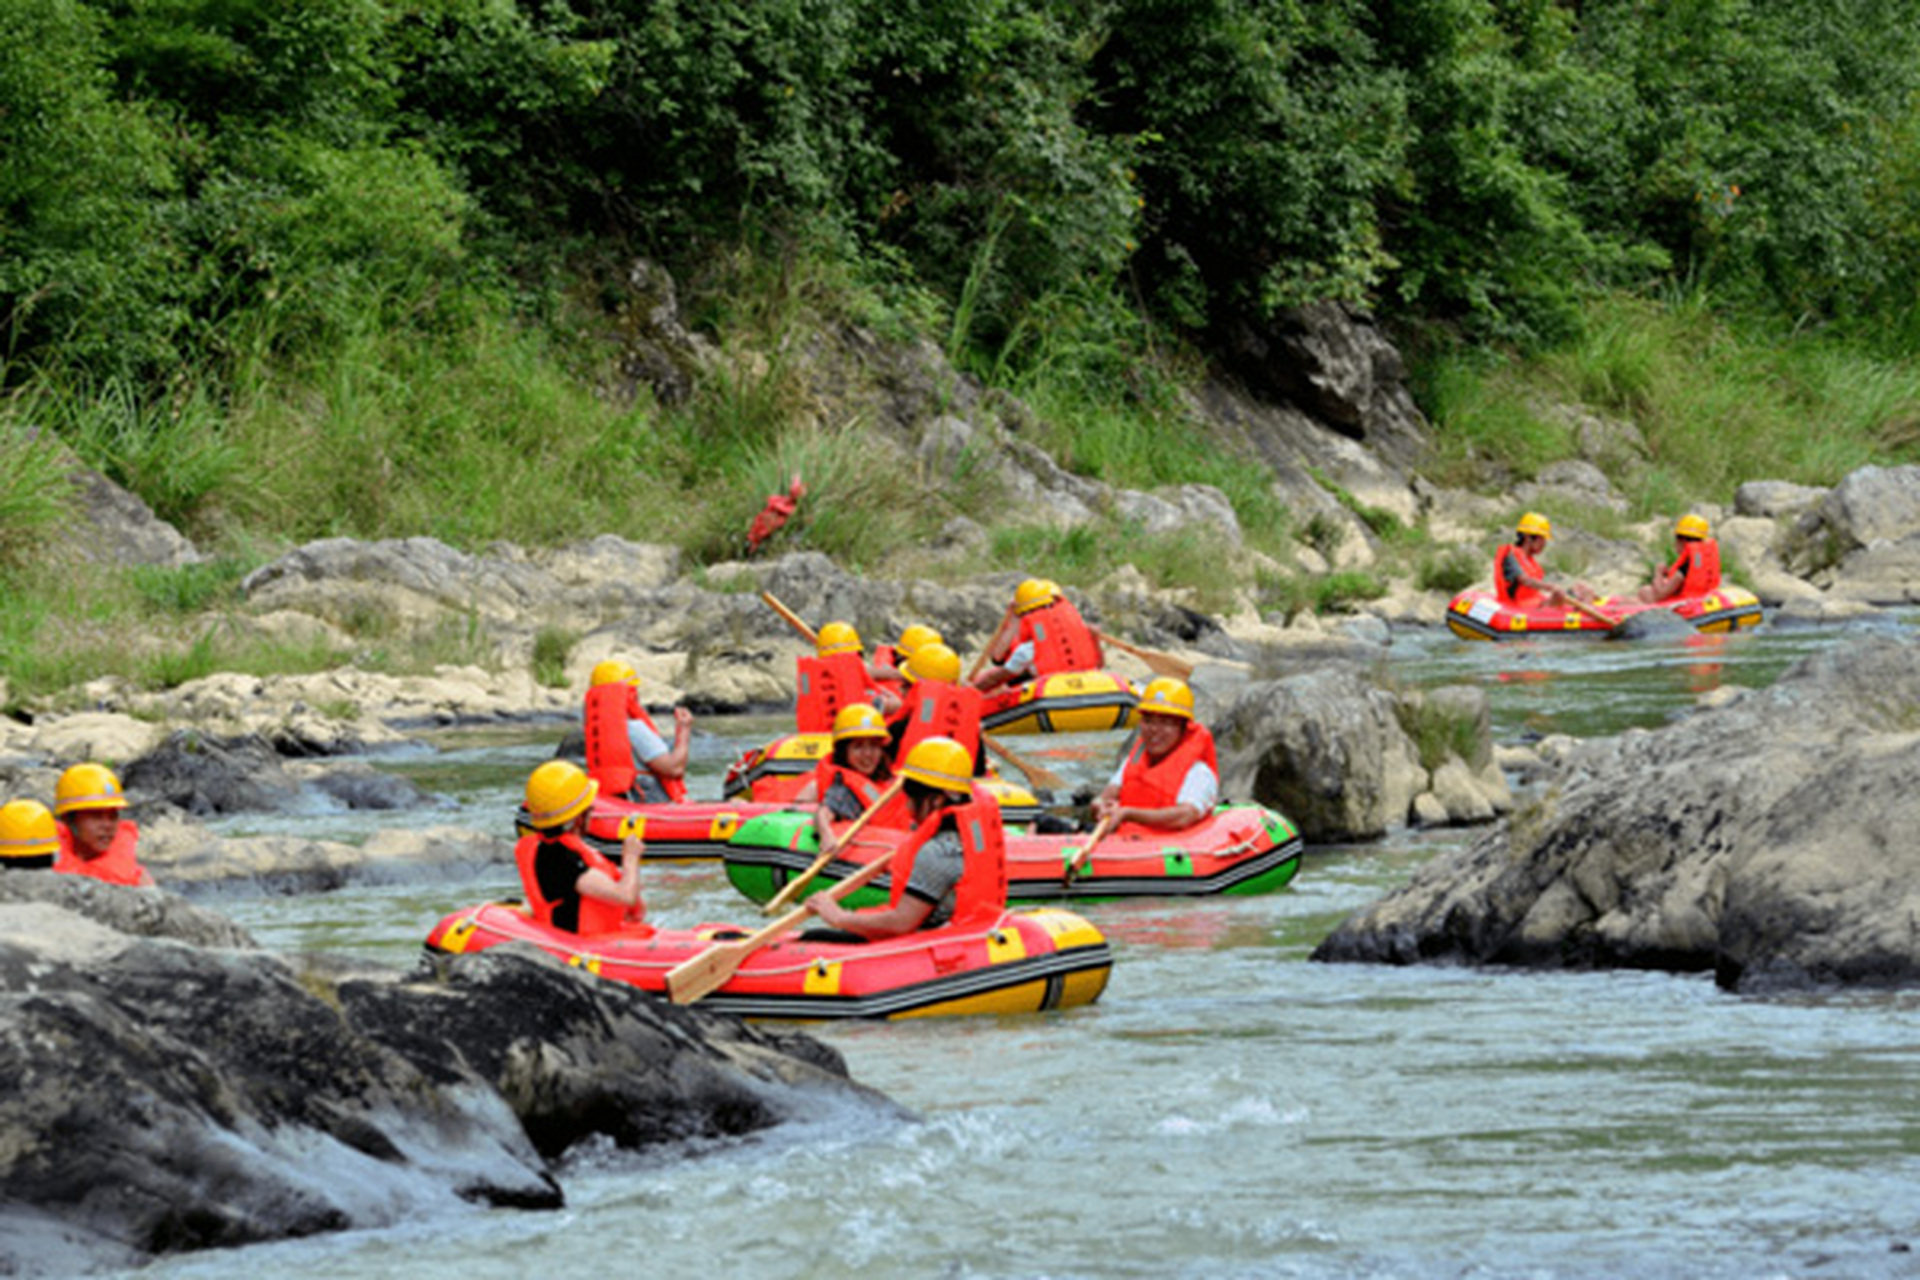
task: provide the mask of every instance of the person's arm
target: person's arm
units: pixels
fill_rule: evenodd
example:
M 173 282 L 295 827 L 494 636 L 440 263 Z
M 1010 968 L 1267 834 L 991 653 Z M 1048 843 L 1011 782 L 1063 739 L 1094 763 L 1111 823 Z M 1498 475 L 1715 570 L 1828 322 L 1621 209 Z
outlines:
M 629 835 L 622 841 L 620 874 L 617 879 L 596 868 L 588 868 L 576 879 L 575 888 L 580 895 L 626 908 L 630 918 L 637 915 L 636 909 L 642 905 L 639 863 L 644 850 L 644 841 L 638 835 Z
M 850 932 L 871 940 L 892 938 L 916 930 L 933 912 L 935 904 L 908 893 L 894 906 L 850 911 L 823 891 L 806 899 L 807 906 L 828 926 Z

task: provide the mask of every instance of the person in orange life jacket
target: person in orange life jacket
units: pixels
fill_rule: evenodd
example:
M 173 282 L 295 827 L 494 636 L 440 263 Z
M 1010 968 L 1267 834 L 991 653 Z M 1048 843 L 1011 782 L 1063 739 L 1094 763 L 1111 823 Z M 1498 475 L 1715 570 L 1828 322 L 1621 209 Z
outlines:
M 904 683 L 903 667 L 918 646 L 929 643 L 944 643 L 944 637 L 934 628 L 921 624 L 910 624 L 902 630 L 899 640 L 890 646 L 884 645 L 876 648 L 872 656 L 871 669 L 882 682 L 897 686 Z
M 851 654 L 860 659 L 866 678 L 865 700 L 890 715 L 899 708 L 900 695 L 890 688 L 886 673 L 878 672 L 866 659 L 861 639 L 852 625 L 841 621 L 830 621 L 822 626 L 816 634 L 817 655 L 824 658 L 840 654 Z
M 1494 577 L 1495 593 L 1500 602 L 1518 608 L 1530 608 L 1544 601 L 1563 606 L 1569 598 L 1590 603 L 1596 596 L 1583 583 L 1563 588 L 1546 580 L 1537 559 L 1551 536 L 1551 526 L 1546 517 L 1536 512 L 1527 512 L 1517 522 L 1514 542 L 1502 547 L 1496 556 Z
M 1150 681 L 1141 693 L 1139 704 L 1139 743 L 1093 803 L 1095 818 L 1113 817 L 1115 826 L 1126 821 L 1160 829 L 1176 830 L 1192 826 L 1213 812 L 1218 798 L 1217 760 L 1211 733 L 1194 718 L 1192 693 L 1187 684 L 1164 676 Z
M 56 820 L 46 806 L 35 800 L 17 799 L 0 806 L 0 870 L 53 870 L 61 849 Z
M 638 698 L 639 676 L 628 663 L 609 659 L 594 666 L 585 705 L 584 739 L 588 771 L 610 796 L 650 803 L 683 802 L 686 798 L 685 776 L 690 749 L 692 714 L 683 706 L 675 706 L 672 746 L 661 735 Z
M 959 743 L 941 736 L 917 742 L 900 766 L 904 792 L 913 822 L 913 833 L 895 856 L 894 869 L 912 862 L 903 885 L 897 888 L 890 906 L 849 910 L 822 891 L 807 898 L 806 905 L 827 927 L 848 939 L 881 940 L 945 924 L 954 914 L 957 888 L 967 868 L 967 849 L 955 819 L 957 810 L 979 813 L 982 823 L 999 824 L 997 803 L 975 798 L 968 754 Z M 815 940 L 832 940 L 818 935 L 808 935 Z
M 1672 565 L 1656 571 L 1653 582 L 1639 589 L 1634 597 L 1644 603 L 1656 603 L 1670 599 L 1696 597 L 1717 589 L 1721 580 L 1718 543 L 1712 538 L 1708 521 L 1699 515 L 1690 513 L 1678 519 L 1674 531 L 1676 558 Z
M 135 823 L 120 816 L 129 805 L 116 775 L 98 763 L 83 763 L 66 768 L 56 783 L 54 814 L 61 820 L 60 853 L 54 869 L 59 872 L 79 875 L 132 887 L 154 887 L 154 878 L 137 860 L 138 829 Z
M 893 778 L 886 755 L 890 734 L 883 715 L 868 703 L 853 703 L 836 712 L 832 732 L 833 747 L 830 756 L 822 760 L 811 777 L 791 799 L 796 805 L 817 804 L 813 818 L 821 849 L 833 841 L 833 821 L 847 822 L 862 815 Z
M 645 917 L 638 867 L 645 845 L 638 833 L 624 835 L 618 869 L 582 839 L 599 785 L 581 769 L 568 761 L 552 760 L 537 767 L 527 780 L 525 806 L 526 817 L 514 856 L 529 906 L 538 922 L 583 935 L 607 933 L 637 924 Z
M 921 737 L 937 735 L 954 738 L 972 755 L 975 777 L 986 775 L 986 763 L 980 725 L 980 693 L 961 683 L 961 660 L 951 648 L 937 641 L 919 646 L 901 669 L 909 689 L 897 714 L 889 716 L 890 758 L 899 759 Z
M 1098 638 L 1055 582 L 1030 578 L 1017 585 L 1012 608 L 1019 627 L 1010 631 L 1003 627 L 990 643 L 988 654 L 991 665 L 974 676 L 973 686 L 988 694 L 1006 685 L 1060 672 L 1098 669 L 1105 664 Z

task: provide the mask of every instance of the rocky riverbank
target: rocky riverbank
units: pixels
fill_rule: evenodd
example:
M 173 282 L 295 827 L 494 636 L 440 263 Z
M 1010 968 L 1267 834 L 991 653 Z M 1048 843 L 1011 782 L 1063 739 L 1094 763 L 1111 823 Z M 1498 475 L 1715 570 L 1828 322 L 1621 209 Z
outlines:
M 1872 636 L 1802 661 L 1769 689 L 1737 693 L 1669 727 L 1565 746 L 1551 782 L 1530 802 L 1459 855 L 1430 862 L 1403 888 L 1341 924 L 1313 953 L 1319 961 L 1643 968 L 1712 973 L 1727 989 L 1754 992 L 1833 984 L 1910 987 L 1920 982 L 1920 842 L 1920 638 L 1907 634 Z
M 837 1053 L 802 1033 L 764 1030 L 664 1003 L 516 947 L 401 974 L 326 957 L 264 953 L 230 921 L 163 892 L 127 890 L 66 876 L 15 873 L 0 878 L 0 1069 L 10 1084 L 0 1105 L 0 1274 L 58 1274 L 134 1265 L 160 1254 L 381 1225 L 470 1203 L 555 1209 L 565 1202 L 554 1162 L 589 1138 L 630 1146 L 751 1132 L 828 1101 L 898 1116 L 886 1099 L 851 1082 Z

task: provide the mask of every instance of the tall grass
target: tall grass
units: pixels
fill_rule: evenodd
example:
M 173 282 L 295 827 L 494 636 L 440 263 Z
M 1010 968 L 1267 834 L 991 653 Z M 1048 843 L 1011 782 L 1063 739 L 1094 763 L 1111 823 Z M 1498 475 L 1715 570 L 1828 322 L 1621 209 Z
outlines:
M 1644 465 L 1618 468 L 1612 477 L 1639 514 L 1667 513 L 1695 502 L 1727 502 L 1739 483 L 1764 477 L 1828 486 L 1862 465 L 1920 459 L 1920 360 L 1888 358 L 1836 334 L 1820 330 L 1784 331 L 1717 309 L 1696 292 L 1656 300 L 1616 293 L 1592 300 L 1581 339 L 1526 362 L 1483 352 L 1445 355 L 1423 363 L 1418 378 L 1425 406 L 1436 425 L 1448 477 L 1461 482 L 1503 466 L 1522 476 L 1573 451 L 1575 441 L 1547 406 L 1572 405 L 1636 426 L 1647 444 Z

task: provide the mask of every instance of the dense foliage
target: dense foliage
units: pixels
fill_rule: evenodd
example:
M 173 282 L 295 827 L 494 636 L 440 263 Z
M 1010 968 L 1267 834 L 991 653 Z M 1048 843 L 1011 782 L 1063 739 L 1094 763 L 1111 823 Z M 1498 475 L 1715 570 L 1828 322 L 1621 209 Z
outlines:
M 0 0 L 0 384 L 68 407 L 83 449 L 177 517 L 190 518 L 249 428 L 298 436 L 298 424 L 257 405 L 258 388 L 294 380 L 337 415 L 364 401 L 368 367 L 490 332 L 509 314 L 552 321 L 583 265 L 647 253 L 693 281 L 739 246 L 800 240 L 874 286 L 934 299 L 951 352 L 976 368 L 1017 379 L 1040 361 L 1122 364 L 1135 334 L 1168 331 L 1204 349 L 1230 329 L 1319 298 L 1367 300 L 1426 330 L 1539 346 L 1570 334 L 1587 290 L 1678 283 L 1792 323 L 1840 322 L 1905 351 L 1920 334 L 1920 0 L 1583 0 L 754 0 L 309 0 Z M 258 499 L 366 531 L 411 520 L 356 483 L 326 494 L 276 490 L 267 476 Z M 432 458 L 455 423 L 361 428 L 365 468 Z M 503 422 L 489 475 L 534 446 Z

